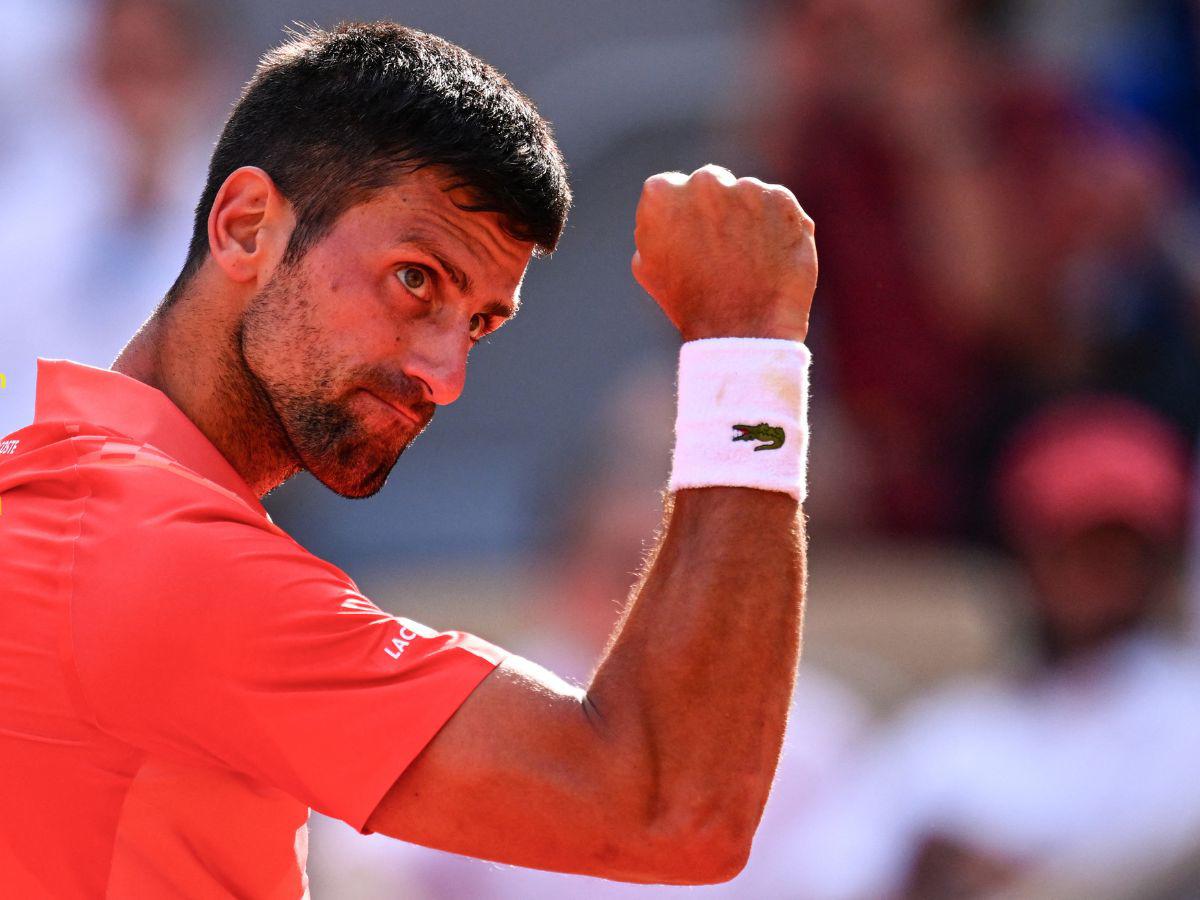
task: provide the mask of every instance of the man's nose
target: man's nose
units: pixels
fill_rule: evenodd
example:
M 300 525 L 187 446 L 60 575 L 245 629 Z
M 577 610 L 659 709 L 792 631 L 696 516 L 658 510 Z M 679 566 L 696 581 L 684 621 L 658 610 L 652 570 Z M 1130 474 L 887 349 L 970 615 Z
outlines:
M 426 392 L 426 399 L 438 405 L 450 404 L 460 397 L 464 387 L 466 365 L 470 342 L 468 336 L 447 330 L 435 331 L 431 329 L 420 336 L 406 366 L 406 374 L 424 383 Z

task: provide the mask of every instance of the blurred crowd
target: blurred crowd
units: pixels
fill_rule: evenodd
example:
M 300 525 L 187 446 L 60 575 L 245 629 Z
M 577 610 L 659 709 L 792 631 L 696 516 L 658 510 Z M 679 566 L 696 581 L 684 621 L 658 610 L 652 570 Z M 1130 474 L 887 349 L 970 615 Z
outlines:
M 1016 424 L 1049 400 L 1079 391 L 1111 391 L 1142 401 L 1191 437 L 1200 426 L 1199 347 L 1192 219 L 1196 183 L 1188 146 L 1164 127 L 1157 108 L 1114 74 L 1152 8 L 1163 18 L 1185 12 L 1185 3 L 1130 3 L 1069 73 L 1064 65 L 1037 65 L 1029 47 L 996 22 L 970 16 L 966 5 L 932 0 L 901 4 L 868 0 L 816 0 L 781 6 L 773 35 L 778 93 L 765 137 L 777 176 L 794 188 L 821 227 L 822 287 L 817 340 L 852 443 L 869 454 L 826 484 L 829 503 L 840 506 L 841 483 L 859 481 L 855 524 L 900 535 L 995 537 L 995 518 L 985 492 L 1003 440 Z M 1159 93 L 1195 97 L 1195 55 L 1177 73 L 1164 65 Z M 1127 80 L 1146 80 L 1166 49 L 1154 46 Z M 1161 21 L 1159 29 L 1188 28 L 1173 41 L 1195 42 L 1195 22 Z M 1096 16 L 1095 4 L 1080 4 L 1080 27 Z
M 415 444 L 380 497 L 351 505 L 302 478 L 266 498 L 273 517 L 314 551 L 344 566 L 381 605 L 437 626 L 473 630 L 585 683 L 656 530 L 670 457 L 675 337 L 628 276 L 633 212 L 642 179 L 654 171 L 715 161 L 789 185 L 816 221 L 821 273 L 809 343 L 814 353 L 810 584 L 805 654 L 778 780 L 747 870 L 729 885 L 691 890 L 703 896 L 771 898 L 1180 898 L 1200 896 L 1200 534 L 1193 474 L 1200 428 L 1200 2 L 1166 0 L 700 0 L 654 5 L 615 0 L 606 12 L 527 0 L 517 5 L 319 0 L 292 5 L 236 0 L 3 0 L 10 37 L 0 58 L 0 311 L 0 436 L 31 419 L 36 355 L 108 366 L 176 277 L 220 119 L 253 61 L 290 20 L 390 17 L 446 35 L 504 68 L 556 124 L 579 203 L 560 251 L 529 273 L 522 316 L 473 360 L 467 395 Z M 506 868 L 361 834 L 315 814 L 310 865 L 314 895 L 343 898 L 606 897 L 680 893 Z

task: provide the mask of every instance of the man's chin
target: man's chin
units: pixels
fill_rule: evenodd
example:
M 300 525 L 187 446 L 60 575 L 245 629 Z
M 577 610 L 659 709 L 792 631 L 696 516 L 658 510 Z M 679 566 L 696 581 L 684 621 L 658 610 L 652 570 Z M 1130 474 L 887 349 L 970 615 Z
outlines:
M 323 485 L 338 495 L 348 499 L 363 499 L 373 496 L 382 489 L 404 448 L 401 447 L 392 458 L 379 460 L 374 467 L 364 467 L 359 460 L 357 465 L 323 461 L 308 467 L 308 471 Z

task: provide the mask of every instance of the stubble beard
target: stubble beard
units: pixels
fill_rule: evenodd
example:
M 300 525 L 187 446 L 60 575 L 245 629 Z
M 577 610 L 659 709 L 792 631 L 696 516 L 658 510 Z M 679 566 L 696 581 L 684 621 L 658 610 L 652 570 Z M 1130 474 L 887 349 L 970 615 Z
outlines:
M 321 346 L 321 331 L 311 323 L 306 281 L 296 268 L 281 268 L 251 301 L 236 332 L 237 356 L 247 382 L 272 421 L 265 424 L 279 435 L 275 442 L 286 447 L 292 464 L 291 474 L 305 469 L 329 489 L 346 498 L 359 499 L 373 496 L 382 488 L 399 457 L 424 426 L 393 425 L 384 436 L 369 430 L 347 406 L 355 391 L 340 396 L 334 392 L 334 372 L 342 373 L 338 380 L 347 385 L 376 384 L 380 380 L 365 372 L 348 371 Z M 417 386 L 405 384 L 407 394 Z M 433 405 L 425 404 L 430 419 Z

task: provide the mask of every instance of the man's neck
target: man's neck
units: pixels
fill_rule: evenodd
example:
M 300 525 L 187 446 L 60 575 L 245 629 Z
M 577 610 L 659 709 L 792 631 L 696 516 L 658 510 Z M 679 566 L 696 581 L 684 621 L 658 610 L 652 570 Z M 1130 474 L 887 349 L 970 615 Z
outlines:
M 225 457 L 259 498 L 301 470 L 283 428 L 263 391 L 246 366 L 240 349 L 236 317 L 221 317 L 218 304 L 204 304 L 184 296 L 173 305 L 154 314 L 125 347 L 112 365 L 112 369 L 161 390 L 200 430 Z

